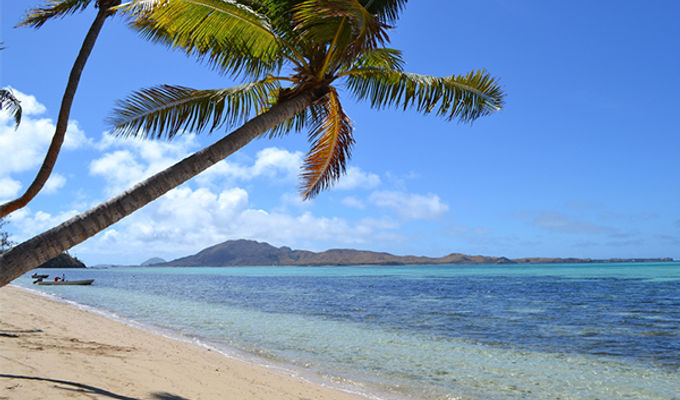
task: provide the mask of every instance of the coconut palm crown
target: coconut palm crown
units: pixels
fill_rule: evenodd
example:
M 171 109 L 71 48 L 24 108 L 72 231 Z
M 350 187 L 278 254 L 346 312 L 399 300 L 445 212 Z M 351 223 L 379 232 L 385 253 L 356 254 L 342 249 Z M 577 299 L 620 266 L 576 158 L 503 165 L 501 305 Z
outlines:
M 342 108 L 337 87 L 341 84 L 359 100 L 368 100 L 371 106 L 378 109 L 390 106 L 415 109 L 425 114 L 433 113 L 448 119 L 469 122 L 501 109 L 504 95 L 498 81 L 483 70 L 445 77 L 439 77 L 405 72 L 401 51 L 388 48 L 390 24 L 395 22 L 407 0 L 265 0 L 261 1 L 233 0 L 137 0 L 122 7 L 134 16 L 130 24 L 148 38 L 182 50 L 202 60 L 223 73 L 240 77 L 246 82 L 236 87 L 205 90 L 198 90 L 180 86 L 162 85 L 138 91 L 119 103 L 110 121 L 118 134 L 171 139 L 183 131 L 208 132 L 242 123 L 254 113 L 263 113 L 274 105 L 304 92 L 314 91 L 320 94 L 315 102 L 270 131 L 271 136 L 299 130 L 308 131 L 311 148 L 305 159 L 301 176 L 301 190 L 304 198 L 311 198 L 328 187 L 344 173 L 354 141 L 352 122 Z

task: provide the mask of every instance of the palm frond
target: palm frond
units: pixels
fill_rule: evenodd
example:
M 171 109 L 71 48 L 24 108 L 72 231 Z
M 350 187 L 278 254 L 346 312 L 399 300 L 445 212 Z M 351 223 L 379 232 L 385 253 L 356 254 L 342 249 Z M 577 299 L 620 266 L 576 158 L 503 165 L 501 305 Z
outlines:
M 280 67 L 283 60 L 279 40 L 268 20 L 263 16 L 244 4 L 244 1 L 228 0 L 135 0 L 123 10 L 132 16 L 131 26 L 149 39 L 164 43 L 171 47 L 176 47 L 207 61 L 225 72 L 237 74 L 243 72 L 258 78 L 274 72 Z
M 306 0 L 295 6 L 293 10 L 293 17 L 296 24 L 295 29 L 304 35 L 308 35 L 318 41 L 325 42 L 330 42 L 337 31 L 341 21 L 345 20 L 351 28 L 355 41 L 360 41 L 368 47 L 377 47 L 387 42 L 387 25 L 381 22 L 367 10 L 363 6 L 358 0 Z
M 372 107 L 379 108 L 390 106 L 397 106 L 406 109 L 413 106 L 419 111 L 427 114 L 432 112 L 449 120 L 456 118 L 463 122 L 471 122 L 480 117 L 484 116 L 501 109 L 504 103 L 504 92 L 498 81 L 483 70 L 473 71 L 465 75 L 439 77 L 375 68 L 362 68 L 346 72 L 348 88 L 360 99 L 368 99 L 371 103 Z
M 81 11 L 87 7 L 93 0 L 46 0 L 43 6 L 34 8 L 29 10 L 21 23 L 16 26 L 30 26 L 36 28 L 40 28 L 44 23 L 53 18 L 57 17 L 61 17 Z
M 383 22 L 391 24 L 396 22 L 403 8 L 406 4 L 408 0 L 360 0 L 361 4 L 372 14 L 378 18 Z
M 309 137 L 313 144 L 304 161 L 301 187 L 303 198 L 308 199 L 315 197 L 320 191 L 328 188 L 346 171 L 346 164 L 350 157 L 351 149 L 354 143 L 353 130 L 350 118 L 343 112 L 336 90 L 331 87 L 323 105 L 324 116 L 318 120 L 315 128 L 311 132 Z
M 207 128 L 211 132 L 225 124 L 231 126 L 245 122 L 250 115 L 263 107 L 269 99 L 269 93 L 279 89 L 278 81 L 266 79 L 261 81 L 249 83 L 226 89 L 198 90 L 180 86 L 164 85 L 142 90 L 119 102 L 109 121 L 118 135 L 154 137 L 158 138 L 165 137 L 170 139 L 186 130 L 194 132 L 200 132 Z
M 365 51 L 358 55 L 351 69 L 376 68 L 390 70 L 402 71 L 405 63 L 402 57 L 402 52 L 396 49 L 384 48 L 373 48 Z
M 0 89 L 0 110 L 7 110 L 12 114 L 15 121 L 15 130 L 19 126 L 22 116 L 22 108 L 20 104 L 21 102 L 14 95 L 11 90 L 5 89 Z
M 321 71 L 326 72 L 328 66 L 336 67 L 351 60 L 363 51 L 381 46 L 389 40 L 387 32 L 389 27 L 366 10 L 358 0 L 306 0 L 294 7 L 293 17 L 296 24 L 295 29 L 306 42 L 328 45 L 326 60 Z M 338 68 L 330 68 L 334 71 Z

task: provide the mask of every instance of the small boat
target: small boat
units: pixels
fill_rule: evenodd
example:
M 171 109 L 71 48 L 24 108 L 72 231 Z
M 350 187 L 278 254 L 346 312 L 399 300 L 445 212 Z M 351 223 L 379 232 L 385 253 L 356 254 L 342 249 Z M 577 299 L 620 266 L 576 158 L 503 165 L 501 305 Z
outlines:
M 36 279 L 45 279 L 49 277 L 49 275 L 47 274 L 41 274 L 33 273 L 35 274 L 31 275 L 31 278 Z
M 36 283 L 39 285 L 91 285 L 94 281 L 94 279 L 87 279 L 85 280 L 61 281 L 40 281 Z

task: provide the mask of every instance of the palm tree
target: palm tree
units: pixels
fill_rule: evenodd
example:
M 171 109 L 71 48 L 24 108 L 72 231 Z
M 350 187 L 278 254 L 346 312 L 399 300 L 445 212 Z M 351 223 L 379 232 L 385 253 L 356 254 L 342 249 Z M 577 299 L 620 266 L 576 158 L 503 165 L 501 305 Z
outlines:
M 137 0 L 125 9 L 134 15 L 133 26 L 149 38 L 184 50 L 223 72 L 244 77 L 247 82 L 232 88 L 201 90 L 165 85 L 139 91 L 120 103 L 111 120 L 118 134 L 172 139 L 184 130 L 211 132 L 219 128 L 239 124 L 254 112 L 259 114 L 222 139 L 135 186 L 122 194 L 64 223 L 17 246 L 0 258 L 0 286 L 65 250 L 83 241 L 200 173 L 263 134 L 278 135 L 301 129 L 308 130 L 311 148 L 303 164 L 301 190 L 304 198 L 310 198 L 327 188 L 344 172 L 354 140 L 351 121 L 342 108 L 337 88 L 342 83 L 359 100 L 368 100 L 374 108 L 397 106 L 468 122 L 501 109 L 504 95 L 496 80 L 483 71 L 474 71 L 464 75 L 437 77 L 404 72 L 401 52 L 386 47 L 389 24 L 395 22 L 407 0 L 271 0 L 258 2 L 227 0 Z
M 120 5 L 121 0 L 96 0 L 97 14 L 83 42 L 79 53 L 73 65 L 63 97 L 53 137 L 41 167 L 36 176 L 23 195 L 15 199 L 0 205 L 0 218 L 5 216 L 27 205 L 41 190 L 50 176 L 57 159 L 64 140 L 71 108 L 82 72 L 105 20 L 115 12 L 114 7 Z M 29 11 L 24 20 L 19 26 L 30 26 L 38 28 L 52 18 L 65 16 L 85 9 L 94 0 L 48 0 L 44 6 L 35 8 Z M 21 109 L 14 107 L 14 115 L 18 127 L 21 116 Z M 17 103 L 7 102 L 8 106 L 12 106 Z M 0 98 L 0 109 L 3 104 Z M 4 89 L 1 96 L 5 96 Z

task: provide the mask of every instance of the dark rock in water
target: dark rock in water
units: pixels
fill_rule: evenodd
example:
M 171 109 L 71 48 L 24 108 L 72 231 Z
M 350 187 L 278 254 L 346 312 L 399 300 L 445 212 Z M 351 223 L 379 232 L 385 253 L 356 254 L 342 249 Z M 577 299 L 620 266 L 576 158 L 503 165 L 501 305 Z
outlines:
M 75 257 L 73 257 L 66 253 L 63 253 L 36 268 L 86 268 L 86 265 Z

